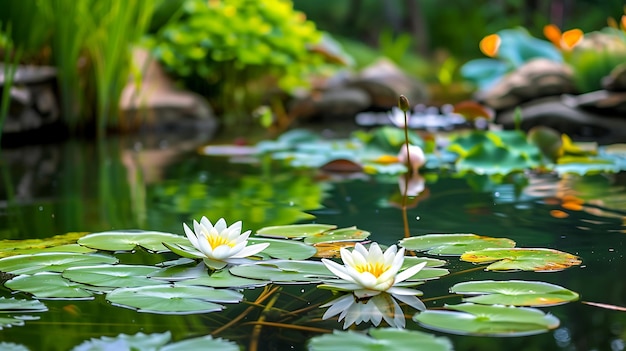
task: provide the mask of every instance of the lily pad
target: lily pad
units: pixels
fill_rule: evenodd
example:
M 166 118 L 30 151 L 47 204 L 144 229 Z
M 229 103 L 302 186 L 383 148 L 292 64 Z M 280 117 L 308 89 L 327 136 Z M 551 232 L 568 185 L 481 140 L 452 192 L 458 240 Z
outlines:
M 149 277 L 155 279 L 173 281 L 179 281 L 189 279 L 199 278 L 207 275 L 207 267 L 203 262 L 199 263 L 194 260 L 189 260 L 185 258 L 182 258 L 176 261 L 181 263 L 167 264 L 166 267 L 162 268 L 157 271 L 148 274 Z
M 183 286 L 187 285 L 206 286 L 216 288 L 246 288 L 264 286 L 270 283 L 271 281 L 245 278 L 233 275 L 227 270 L 222 270 L 214 272 L 210 276 L 207 273 L 200 277 L 195 278 L 182 281 L 176 284 Z
M 405 256 L 403 264 L 401 270 L 402 270 L 423 262 L 427 262 L 426 267 L 440 267 L 446 265 L 447 261 L 439 259 L 427 257 Z
M 58 235 L 45 239 L 6 240 L 0 240 L 0 257 L 6 257 L 20 254 L 41 252 L 42 250 L 63 245 L 74 244 L 78 239 L 88 233 L 85 232 L 72 232 L 66 234 Z
M 30 351 L 27 347 L 21 344 L 12 343 L 8 342 L 0 342 L 0 350 L 7 351 Z M 2 319 L 0 319 L 0 325 L 2 325 Z
M 446 305 L 447 310 L 428 310 L 415 315 L 413 319 L 425 328 L 448 333 L 463 335 L 490 336 L 522 336 L 538 334 L 558 327 L 560 323 L 556 317 L 550 314 L 546 314 L 539 309 L 522 307 L 482 305 L 467 303 L 456 305 Z
M 41 253 L 37 254 L 12 256 L 0 259 L 0 271 L 7 272 L 13 274 L 32 274 L 45 271 L 54 272 L 61 272 L 66 269 L 75 266 L 83 266 L 105 264 L 113 264 L 118 262 L 117 258 L 108 255 L 100 254 L 84 254 L 59 252 L 57 253 Z
M 332 334 L 327 334 L 314 337 L 309 341 L 309 350 L 314 351 L 334 351 L 340 349 L 348 349 L 352 351 L 373 351 L 382 350 L 407 351 L 450 351 L 454 349 L 449 339 L 422 332 L 403 329 L 391 328 L 373 328 L 368 331 L 368 335 L 363 333 L 352 331 L 339 331 L 335 330 Z
M 44 304 L 37 300 L 30 300 L 11 298 L 0 297 L 0 312 L 4 313 L 17 312 L 44 312 L 48 310 Z
M 515 246 L 515 242 L 507 238 L 497 238 L 475 235 L 477 234 L 427 234 L 423 235 L 402 239 L 399 244 L 409 250 L 422 251 L 427 251 L 428 254 L 439 255 L 461 255 L 468 251 L 479 250 L 487 248 L 511 248 Z
M 91 299 L 93 294 L 85 285 L 71 281 L 62 277 L 60 273 L 41 272 L 33 275 L 20 275 L 6 282 L 5 286 L 10 289 L 29 293 L 40 299 Z
M 7 327 L 17 326 L 21 326 L 25 325 L 24 320 L 18 318 L 10 317 L 0 317 L 0 330 L 1 330 Z M 4 343 L 0 342 L 0 349 L 3 350 L 12 350 L 9 348 L 2 348 L 3 344 Z
M 243 295 L 233 290 L 223 289 L 215 289 L 208 287 L 174 285 L 163 285 L 139 287 L 131 288 L 119 288 L 112 291 L 106 295 L 106 299 L 117 306 L 134 309 L 140 312 L 144 312 L 162 314 L 189 314 L 213 312 L 222 310 L 224 306 L 217 303 L 237 303 L 243 299 Z
M 494 262 L 486 267 L 486 270 L 491 270 L 495 271 L 508 270 L 541 271 L 559 271 L 575 265 L 579 265 L 583 262 L 577 256 L 567 253 L 552 249 L 538 248 L 513 248 L 507 249 L 490 248 L 482 250 L 466 252 L 461 256 L 461 260 L 475 263 Z
M 463 301 L 482 304 L 495 304 L 521 306 L 551 306 L 577 300 L 579 296 L 577 293 L 557 285 L 538 281 L 522 281 L 518 280 L 502 281 L 486 280 L 488 281 L 476 281 L 464 282 L 456 284 L 450 288 L 450 292 L 465 295 L 477 295 L 479 296 L 465 297 Z
M 163 284 L 163 282 L 155 279 L 150 279 L 148 275 L 159 270 L 159 267 L 135 265 L 99 265 L 95 266 L 73 267 L 65 270 L 62 274 L 63 277 L 72 281 L 85 284 L 102 287 L 133 287 L 154 285 Z
M 280 283 L 316 283 L 325 278 L 330 278 L 334 276 L 321 262 L 315 261 L 299 261 L 275 260 L 252 264 L 247 264 L 235 266 L 230 268 L 230 272 L 234 275 L 247 278 L 265 280 Z
M 136 248 L 136 246 L 140 246 L 151 252 L 163 252 L 169 250 L 161 243 L 166 242 L 172 244 L 188 245 L 189 241 L 186 237 L 170 233 L 152 231 L 132 230 L 126 230 L 122 231 L 110 231 L 90 234 L 79 239 L 78 243 L 84 246 L 100 250 L 113 251 L 130 251 Z
M 269 243 L 270 245 L 262 251 L 273 258 L 282 259 L 303 260 L 311 257 L 316 254 L 317 250 L 313 247 L 293 240 L 285 240 L 262 238 L 249 238 L 249 244 Z
M 84 342 L 72 349 L 72 351 L 106 351 L 114 349 L 119 350 L 148 350 L 171 351 L 180 351 L 209 350 L 213 349 L 223 351 L 239 351 L 238 345 L 230 341 L 218 338 L 214 338 L 210 335 L 198 337 L 171 343 L 171 334 L 169 331 L 164 333 L 146 334 L 140 332 L 133 335 L 120 334 L 115 337 L 110 337 L 104 336 L 97 339 L 94 338 Z
M 354 226 L 352 227 L 329 230 L 323 232 L 308 236 L 303 241 L 307 244 L 313 244 L 327 242 L 359 241 L 365 240 L 366 238 L 370 236 L 370 232 L 365 231 L 357 228 Z
M 273 226 L 266 227 L 259 229 L 256 233 L 256 235 L 273 238 L 301 238 L 318 234 L 337 228 L 337 225 L 319 224 L 294 224 L 296 225 Z

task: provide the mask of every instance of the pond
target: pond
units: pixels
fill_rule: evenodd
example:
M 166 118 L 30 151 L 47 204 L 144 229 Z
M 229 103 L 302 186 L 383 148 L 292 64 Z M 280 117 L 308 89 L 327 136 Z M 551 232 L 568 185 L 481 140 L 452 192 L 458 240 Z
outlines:
M 372 234 L 366 239 L 385 245 L 397 244 L 405 236 L 397 177 L 328 175 L 316 169 L 292 168 L 267 158 L 208 156 L 197 153 L 195 144 L 138 141 L 113 138 L 102 143 L 78 142 L 3 150 L 0 171 L 3 186 L 0 192 L 0 239 L 42 239 L 63 234 L 89 232 L 140 229 L 184 235 L 182 224 L 207 216 L 213 221 L 223 217 L 229 224 L 241 219 L 244 231 L 297 223 L 326 223 L 342 228 L 355 226 Z M 484 271 L 485 266 L 463 261 L 458 256 L 439 256 L 413 251 L 409 253 L 446 260 L 444 267 L 452 273 L 420 284 L 421 299 L 429 310 L 461 302 L 461 296 L 448 291 L 456 283 L 481 280 L 530 280 L 555 284 L 579 293 L 579 300 L 540 309 L 561 321 L 557 327 L 533 335 L 509 337 L 466 336 L 426 328 L 410 318 L 418 311 L 405 305 L 406 328 L 448 338 L 456 350 L 624 350 L 626 346 L 626 313 L 617 307 L 626 305 L 625 254 L 626 216 L 626 174 L 567 175 L 520 173 L 496 179 L 470 175 L 463 177 L 435 170 L 424 173 L 425 190 L 408 201 L 407 215 L 411 236 L 436 233 L 471 233 L 516 241 L 517 247 L 555 249 L 578 256 L 582 263 L 556 272 Z M 86 298 L 40 298 L 46 310 L 28 309 L 0 314 L 0 345 L 12 350 L 55 350 L 88 349 L 90 339 L 103 339 L 108 348 L 125 343 L 118 334 L 160 334 L 171 342 L 208 335 L 230 341 L 245 350 L 305 350 L 309 340 L 330 331 L 344 329 L 337 317 L 321 320 L 326 309 L 319 306 L 333 299 L 333 291 L 319 289 L 314 284 L 272 284 L 245 289 L 242 303 L 224 303 L 225 309 L 218 312 L 182 314 L 138 312 L 107 301 L 103 292 Z M 122 264 L 151 265 L 180 258 L 171 252 L 155 254 L 138 248 L 113 253 Z M 33 300 L 32 295 L 3 287 L 0 297 Z M 352 329 L 365 330 L 373 325 L 366 321 Z M 14 276 L 3 274 L 3 283 Z M 588 303 L 606 304 L 599 307 Z

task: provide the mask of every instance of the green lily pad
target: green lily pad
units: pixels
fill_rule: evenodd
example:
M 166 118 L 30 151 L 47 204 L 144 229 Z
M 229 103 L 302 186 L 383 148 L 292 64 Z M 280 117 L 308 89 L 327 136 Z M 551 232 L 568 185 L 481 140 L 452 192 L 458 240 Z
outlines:
M 275 260 L 258 263 L 239 265 L 230 268 L 230 272 L 234 275 L 252 279 L 265 280 L 280 283 L 308 283 L 319 282 L 324 278 L 330 278 L 335 276 L 320 262 L 316 261 L 300 261 Z
M 38 298 L 45 299 L 91 299 L 94 293 L 88 289 L 88 286 L 68 280 L 62 277 L 60 273 L 41 272 L 33 275 L 20 275 L 6 282 L 5 286 L 10 289 L 29 293 Z
M 22 326 L 25 324 L 23 319 L 16 318 L 12 317 L 0 317 L 0 330 L 1 330 L 8 327 L 17 326 Z M 10 350 L 10 348 L 0 348 L 2 350 Z M 0 342 L 0 347 L 2 347 L 4 343 Z
M 12 343 L 8 342 L 0 342 L 0 350 L 7 351 L 30 351 L 27 347 L 21 344 Z M 0 325 L 2 325 L 2 322 L 3 318 L 0 318 Z
M 104 287 L 133 287 L 154 285 L 163 284 L 162 281 L 149 278 L 148 275 L 159 270 L 159 267 L 135 265 L 99 265 L 93 266 L 74 267 L 66 269 L 62 274 L 63 277 L 72 281 L 89 285 Z
M 317 251 L 314 247 L 296 241 L 290 240 L 271 239 L 263 238 L 249 238 L 249 244 L 269 243 L 270 245 L 262 252 L 274 258 L 281 259 L 303 260 L 312 257 Z
M 265 286 L 271 281 L 245 278 L 233 275 L 227 270 L 221 270 L 213 273 L 211 275 L 205 274 L 203 276 L 178 282 L 177 284 L 183 286 L 187 285 L 206 286 L 216 288 L 245 288 Z
M 511 248 L 515 246 L 515 242 L 507 238 L 497 238 L 475 235 L 477 234 L 428 234 L 402 239 L 399 243 L 399 245 L 409 250 L 422 251 L 427 251 L 428 254 L 439 255 L 461 255 L 468 251 L 479 250 L 487 248 Z
M 365 239 L 370 236 L 370 232 L 365 231 L 357 228 L 354 226 L 352 227 L 337 229 L 328 230 L 323 232 L 308 236 L 303 240 L 307 244 L 313 244 L 327 242 L 357 241 L 361 241 Z
M 230 341 L 218 338 L 214 338 L 210 335 L 198 337 L 171 343 L 171 334 L 169 331 L 164 333 L 145 334 L 140 332 L 134 335 L 120 334 L 114 337 L 110 337 L 104 336 L 96 339 L 94 338 L 84 342 L 72 349 L 72 351 L 106 351 L 114 349 L 119 350 L 148 350 L 171 351 L 217 350 L 224 351 L 238 351 L 239 347 L 234 343 Z
M 188 239 L 184 236 L 168 233 L 152 231 L 130 230 L 122 231 L 110 231 L 90 234 L 79 239 L 78 244 L 95 249 L 110 251 L 130 251 L 140 246 L 151 252 L 163 252 L 169 250 L 162 243 L 189 245 Z
M 490 280 L 486 281 L 476 281 L 464 282 L 456 284 L 450 288 L 450 292 L 465 295 L 479 295 L 465 298 L 463 301 L 482 304 L 495 304 L 521 306 L 551 306 L 577 300 L 579 296 L 577 293 L 557 285 L 538 281 L 522 281 L 518 280 L 502 281 L 497 281 Z
M 301 238 L 318 234 L 337 228 L 337 225 L 319 224 L 294 224 L 296 225 L 272 226 L 266 227 L 259 229 L 256 233 L 256 235 L 265 237 L 276 238 Z
M 243 296 L 242 294 L 233 290 L 223 289 L 215 289 L 208 287 L 194 286 L 166 285 L 147 286 L 131 288 L 119 288 L 112 291 L 106 295 L 106 299 L 117 306 L 134 309 L 140 312 L 144 312 L 162 314 L 189 314 L 213 312 L 222 310 L 224 306 L 217 303 L 236 303 L 242 300 Z
M 113 264 L 118 262 L 117 258 L 108 255 L 100 254 L 83 254 L 59 252 L 57 253 L 44 253 L 25 255 L 12 256 L 0 259 L 0 271 L 7 272 L 13 274 L 32 274 L 45 271 L 54 272 L 61 272 L 66 269 L 75 266 L 83 266 L 105 264 Z
M 368 335 L 360 332 L 350 331 L 339 331 L 335 330 L 332 334 L 325 334 L 311 338 L 309 342 L 309 350 L 314 351 L 333 351 L 341 349 L 348 349 L 352 351 L 375 351 L 382 350 L 405 351 L 450 351 L 454 349 L 449 339 L 422 332 L 403 329 L 391 328 L 373 328 L 368 330 Z
M 579 265 L 583 262 L 577 256 L 567 253 L 552 249 L 538 248 L 513 248 L 507 249 L 490 248 L 482 250 L 466 252 L 461 256 L 461 260 L 475 263 L 494 262 L 486 267 L 486 270 L 491 270 L 495 271 L 506 270 L 543 271 L 559 271 L 575 265 Z
M 48 310 L 44 304 L 37 300 L 30 300 L 11 298 L 0 297 L 0 312 L 4 313 L 19 312 L 44 312 Z
M 207 267 L 203 262 L 199 263 L 194 260 L 190 260 L 183 258 L 177 261 L 181 263 L 171 264 L 168 262 L 167 266 L 147 275 L 151 278 L 170 281 L 180 281 L 190 279 L 199 278 L 207 275 Z
M 0 257 L 5 257 L 29 253 L 38 253 L 45 249 L 56 247 L 63 245 L 73 244 L 78 239 L 86 234 L 85 232 L 72 232 L 66 234 L 58 235 L 45 239 L 35 239 L 13 240 L 0 240 Z
M 427 262 L 426 267 L 440 267 L 446 265 L 447 261 L 439 259 L 427 257 L 405 256 L 403 264 L 401 270 L 402 270 L 423 262 Z
M 522 307 L 482 305 L 467 303 L 456 305 L 446 305 L 447 310 L 428 310 L 415 315 L 413 319 L 425 328 L 448 333 L 463 335 L 490 336 L 522 336 L 538 334 L 558 327 L 560 323 L 556 317 L 550 314 L 546 314 L 539 309 Z

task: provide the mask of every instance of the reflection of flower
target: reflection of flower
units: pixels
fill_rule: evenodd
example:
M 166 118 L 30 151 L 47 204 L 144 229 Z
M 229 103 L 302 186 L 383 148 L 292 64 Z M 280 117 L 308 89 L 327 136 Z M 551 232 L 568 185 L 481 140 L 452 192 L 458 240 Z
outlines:
M 415 173 L 405 174 L 401 175 L 398 182 L 400 193 L 405 196 L 417 196 L 425 190 L 425 178 L 416 172 Z
M 258 244 L 247 246 L 247 240 L 251 232 L 247 231 L 241 234 L 242 226 L 241 221 L 236 222 L 229 227 L 222 217 L 213 225 L 206 217 L 202 217 L 200 223 L 194 220 L 194 228 L 193 232 L 185 223 L 183 226 L 188 239 L 193 246 L 209 259 L 220 261 L 225 261 L 232 258 L 244 258 L 258 253 L 267 247 L 269 243 Z
M 425 164 L 426 158 L 424 153 L 421 147 L 414 145 L 408 145 L 408 150 L 405 142 L 400 149 L 397 157 L 400 163 L 404 164 L 408 164 L 411 172 L 416 173 L 419 168 Z
M 343 290 L 353 291 L 355 296 L 359 298 L 372 297 L 384 291 L 397 296 L 401 301 L 403 297 L 419 295 L 421 291 L 394 286 L 418 273 L 425 266 L 426 262 L 415 265 L 399 273 L 404 261 L 404 248 L 399 249 L 394 245 L 390 246 L 384 253 L 376 242 L 371 244 L 369 251 L 361 244 L 357 243 L 352 253 L 343 247 L 340 252 L 344 266 L 328 259 L 321 260 L 329 270 L 343 281 L 335 283 L 327 283 L 328 287 Z
M 344 330 L 353 324 L 357 325 L 363 322 L 371 321 L 374 326 L 378 326 L 383 319 L 392 327 L 401 328 L 405 328 L 405 320 L 404 313 L 393 295 L 385 293 L 381 293 L 370 298 L 362 299 L 358 299 L 352 294 L 346 294 L 320 307 L 329 307 L 322 318 L 327 319 L 339 314 L 338 321 L 344 320 Z M 425 310 L 420 300 L 413 296 L 415 302 L 411 306 L 420 310 Z

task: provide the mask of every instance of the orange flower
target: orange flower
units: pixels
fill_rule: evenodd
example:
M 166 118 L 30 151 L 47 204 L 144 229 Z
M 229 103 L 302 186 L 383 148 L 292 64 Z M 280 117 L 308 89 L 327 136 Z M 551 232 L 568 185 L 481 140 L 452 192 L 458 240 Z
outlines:
M 556 26 L 552 24 L 544 26 L 543 32 L 545 37 L 549 40 L 558 48 L 562 50 L 570 51 L 571 50 L 582 41 L 584 34 L 581 30 L 576 28 L 571 30 L 566 31 L 562 33 L 560 29 Z
M 485 37 L 480 41 L 479 46 L 481 51 L 487 56 L 492 57 L 496 57 L 501 41 L 500 37 L 496 34 L 492 34 Z

